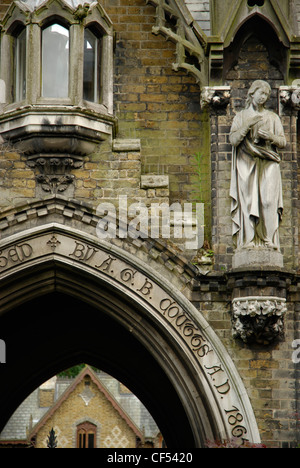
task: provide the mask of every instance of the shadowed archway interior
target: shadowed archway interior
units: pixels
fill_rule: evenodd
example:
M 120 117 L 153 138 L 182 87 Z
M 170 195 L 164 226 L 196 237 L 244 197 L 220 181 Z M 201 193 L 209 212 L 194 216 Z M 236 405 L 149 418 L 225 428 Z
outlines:
M 158 362 L 145 347 L 136 338 L 130 329 L 127 329 L 103 311 L 65 293 L 55 291 L 28 301 L 1 317 L 1 329 L 5 331 L 5 341 L 10 352 L 8 358 L 10 365 L 1 367 L 1 381 L 7 382 L 0 392 L 0 430 L 19 404 L 41 383 L 64 369 L 80 362 L 85 362 L 99 368 L 112 375 L 131 389 L 149 410 L 160 428 L 166 440 L 168 447 L 193 447 L 195 442 L 187 416 L 177 392 Z M 13 326 L 18 322 L 18 327 Z

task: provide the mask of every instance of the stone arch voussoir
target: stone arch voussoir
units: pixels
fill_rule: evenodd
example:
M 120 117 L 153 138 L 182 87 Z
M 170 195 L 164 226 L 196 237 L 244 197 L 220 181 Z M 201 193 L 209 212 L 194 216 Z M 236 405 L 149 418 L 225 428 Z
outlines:
M 96 308 L 100 306 L 136 338 L 159 363 L 171 382 L 181 400 L 191 427 L 195 446 L 203 446 L 205 440 L 212 437 L 224 439 L 235 437 L 247 439 L 252 442 L 259 442 L 260 438 L 252 408 L 244 386 L 232 361 L 219 339 L 204 318 L 184 295 L 159 272 L 151 266 L 130 253 L 90 234 L 58 223 L 49 224 L 24 230 L 0 240 L 0 318 L 25 302 L 54 291 L 70 295 Z

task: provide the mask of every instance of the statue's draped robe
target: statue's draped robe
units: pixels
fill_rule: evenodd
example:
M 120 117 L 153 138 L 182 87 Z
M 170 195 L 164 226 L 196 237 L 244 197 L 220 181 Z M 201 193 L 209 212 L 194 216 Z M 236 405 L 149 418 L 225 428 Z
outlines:
M 236 115 L 231 128 L 230 141 L 233 146 L 231 183 L 230 194 L 232 199 L 231 214 L 233 222 L 233 234 L 237 248 L 257 246 L 264 246 L 279 249 L 279 225 L 282 215 L 283 208 L 282 183 L 280 169 L 280 158 L 275 148 L 285 148 L 286 142 L 284 131 L 279 116 L 273 112 L 265 110 L 260 114 L 251 107 L 242 111 Z M 258 129 L 271 131 L 275 136 L 273 145 L 258 137 Z M 262 115 L 262 121 L 256 124 L 249 130 L 249 119 L 256 115 Z

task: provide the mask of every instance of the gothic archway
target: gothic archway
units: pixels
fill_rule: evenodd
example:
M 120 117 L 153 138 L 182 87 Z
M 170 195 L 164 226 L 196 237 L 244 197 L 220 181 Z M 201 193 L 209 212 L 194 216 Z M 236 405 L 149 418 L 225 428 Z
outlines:
M 77 362 L 87 362 L 109 372 L 130 388 L 149 409 L 163 433 L 169 447 L 202 447 L 206 439 L 241 437 L 257 443 L 260 439 L 255 418 L 244 386 L 227 352 L 205 319 L 176 288 L 152 268 L 128 253 L 89 234 L 55 223 L 17 233 L 1 241 L 0 270 L 1 291 L 0 296 L 0 328 L 7 345 L 7 364 L 0 367 L 1 381 L 7 383 L 0 388 L 0 430 L 17 406 L 34 388 L 59 371 Z

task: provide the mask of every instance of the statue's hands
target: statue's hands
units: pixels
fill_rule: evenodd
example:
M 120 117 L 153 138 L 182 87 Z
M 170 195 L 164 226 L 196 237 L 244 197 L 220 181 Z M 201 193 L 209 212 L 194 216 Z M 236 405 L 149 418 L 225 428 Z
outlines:
M 248 125 L 249 129 L 251 128 L 258 123 L 263 121 L 263 118 L 261 116 L 257 115 L 255 116 L 254 116 L 250 118 L 249 117 Z
M 273 142 L 274 140 L 274 136 L 271 132 L 264 130 L 260 129 L 258 132 L 258 136 L 262 139 L 266 140 L 267 141 Z

